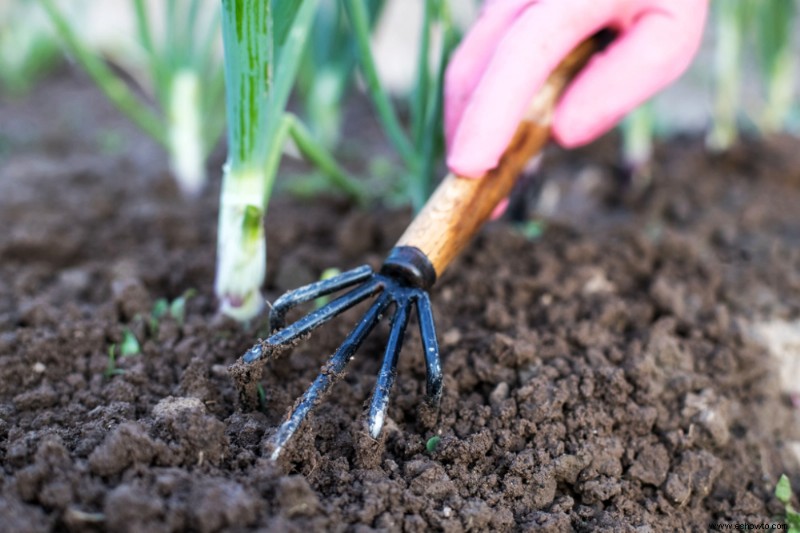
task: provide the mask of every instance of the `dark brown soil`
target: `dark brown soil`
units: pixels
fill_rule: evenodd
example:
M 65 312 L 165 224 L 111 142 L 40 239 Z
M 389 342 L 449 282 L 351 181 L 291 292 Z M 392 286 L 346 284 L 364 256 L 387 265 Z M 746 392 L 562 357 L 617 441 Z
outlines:
M 417 328 L 410 327 L 383 437 L 377 443 L 365 435 L 364 409 L 377 375 L 386 327 L 365 343 L 346 375 L 294 439 L 277 465 L 266 458 L 265 440 L 363 310 L 357 308 L 263 370 L 264 403 L 256 410 L 244 410 L 227 368 L 265 331 L 263 319 L 244 328 L 216 316 L 213 295 L 216 185 L 197 201 L 182 200 L 166 175 L 162 153 L 123 122 L 84 81 L 67 74 L 20 101 L 0 100 L 0 525 L 1 531 L 167 531 L 270 530 L 507 531 L 516 530 L 705 531 L 709 522 L 774 522 L 782 509 L 771 493 L 780 474 L 788 473 L 798 487 L 800 471 L 790 447 L 800 439 L 797 411 L 779 387 L 779 370 L 767 351 L 749 340 L 749 327 L 758 320 L 794 320 L 800 317 L 800 144 L 795 140 L 748 143 L 721 157 L 707 156 L 699 139 L 676 141 L 658 151 L 653 184 L 639 191 L 619 186 L 613 170 L 613 138 L 573 154 L 553 154 L 545 168 L 549 191 L 563 191 L 540 239 L 529 240 L 509 222 L 491 223 L 438 283 L 432 295 L 443 356 L 445 391 L 438 420 L 418 415 L 424 396 L 424 367 Z M 324 268 L 378 264 L 410 218 L 406 212 L 361 212 L 333 199 L 306 204 L 278 198 L 269 212 L 269 297 L 317 278 Z M 157 298 L 175 298 L 193 288 L 184 323 L 166 317 L 151 328 L 149 316 Z M 109 346 L 120 343 L 126 329 L 138 337 L 142 353 L 117 359 L 117 373 L 108 373 Z

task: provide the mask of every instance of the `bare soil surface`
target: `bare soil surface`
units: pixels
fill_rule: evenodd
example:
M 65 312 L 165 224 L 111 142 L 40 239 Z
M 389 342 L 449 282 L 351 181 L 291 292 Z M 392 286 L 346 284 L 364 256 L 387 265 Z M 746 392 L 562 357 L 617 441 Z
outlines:
M 783 510 L 771 493 L 780 474 L 788 473 L 798 488 L 800 471 L 792 449 L 800 439 L 798 410 L 781 387 L 776 361 L 748 333 L 753 322 L 800 318 L 800 142 L 786 139 L 744 144 L 724 156 L 707 155 L 698 139 L 677 140 L 659 149 L 650 185 L 624 187 L 616 177 L 613 138 L 572 154 L 554 151 L 539 176 L 547 178 L 535 201 L 522 201 L 516 214 L 548 213 L 542 235 L 533 239 L 509 221 L 492 222 L 440 280 L 432 294 L 443 357 L 445 391 L 438 417 L 419 416 L 424 397 L 424 366 L 418 330 L 410 326 L 383 436 L 375 442 L 365 434 L 364 411 L 376 379 L 387 327 L 377 330 L 359 351 L 349 370 L 275 463 L 267 459 L 266 439 L 365 309 L 354 309 L 263 369 L 264 397 L 254 410 L 244 407 L 227 368 L 266 331 L 264 319 L 243 327 L 216 316 L 213 287 L 217 184 L 196 200 L 182 199 L 168 177 L 162 153 L 121 120 L 82 78 L 64 74 L 21 100 L 0 100 L 0 531 L 432 531 L 705 531 L 711 522 L 775 522 Z M 410 219 L 409 213 L 375 209 L 365 213 L 332 198 L 307 204 L 283 197 L 270 207 L 268 297 L 316 279 L 326 267 L 377 266 Z M 187 304 L 185 320 L 150 318 L 156 299 L 175 299 L 191 288 L 198 292 Z M 110 345 L 120 346 L 128 331 L 137 337 L 142 353 L 109 360 Z

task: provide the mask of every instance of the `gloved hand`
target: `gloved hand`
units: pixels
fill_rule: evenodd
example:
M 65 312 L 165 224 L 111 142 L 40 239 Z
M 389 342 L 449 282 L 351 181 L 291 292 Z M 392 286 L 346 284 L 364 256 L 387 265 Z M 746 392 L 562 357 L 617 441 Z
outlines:
M 700 43 L 707 10 L 707 0 L 487 0 L 480 17 L 454 54 L 447 70 L 445 84 L 445 129 L 448 151 L 448 167 L 459 176 L 479 177 L 496 165 L 532 99 L 556 66 L 580 43 L 604 27 L 617 31 L 617 37 L 605 50 L 595 55 L 566 90 L 553 115 L 552 135 L 564 147 L 575 147 L 589 142 L 614 126 L 625 114 L 678 77 L 688 66 Z

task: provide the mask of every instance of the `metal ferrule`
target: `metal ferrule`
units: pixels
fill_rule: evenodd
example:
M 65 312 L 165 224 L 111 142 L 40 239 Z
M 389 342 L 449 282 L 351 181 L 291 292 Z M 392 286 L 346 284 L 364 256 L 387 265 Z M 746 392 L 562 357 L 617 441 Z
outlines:
M 410 246 L 399 246 L 392 249 L 381 267 L 380 273 L 396 279 L 401 280 L 406 284 L 427 291 L 432 287 L 436 280 L 436 271 L 427 256 L 418 248 Z

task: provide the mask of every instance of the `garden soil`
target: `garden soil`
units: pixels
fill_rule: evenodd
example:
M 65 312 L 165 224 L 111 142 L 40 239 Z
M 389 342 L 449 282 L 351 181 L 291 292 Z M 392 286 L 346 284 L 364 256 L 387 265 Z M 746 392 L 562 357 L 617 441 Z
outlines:
M 22 99 L 0 98 L 0 530 L 5 531 L 502 531 L 704 531 L 714 522 L 776 523 L 784 511 L 772 494 L 782 472 L 800 489 L 798 398 L 783 389 L 780 363 L 755 336 L 759 324 L 793 324 L 800 316 L 800 141 L 744 142 L 725 155 L 708 155 L 700 138 L 680 139 L 658 148 L 650 182 L 620 180 L 613 137 L 571 154 L 553 150 L 511 211 L 523 224 L 506 219 L 489 224 L 439 281 L 432 293 L 445 378 L 440 412 L 423 412 L 425 369 L 416 322 L 409 329 L 383 435 L 375 442 L 364 432 L 365 405 L 376 382 L 387 326 L 370 336 L 331 393 L 293 439 L 278 462 L 269 461 L 265 441 L 365 308 L 355 308 L 261 369 L 262 396 L 242 398 L 228 368 L 266 332 L 263 317 L 243 327 L 216 315 L 213 291 L 219 151 L 211 168 L 214 184 L 198 199 L 183 199 L 170 180 L 162 153 L 115 114 L 82 77 L 64 72 Z M 384 209 L 362 211 L 332 197 L 307 203 L 284 196 L 273 201 L 268 215 L 269 263 L 266 298 L 315 279 L 328 267 L 377 266 L 410 219 L 409 212 Z M 368 107 L 355 103 L 350 147 L 373 141 Z M 151 315 L 158 298 L 176 299 L 191 289 L 183 320 Z M 121 342 L 133 333 L 141 353 L 121 356 Z

